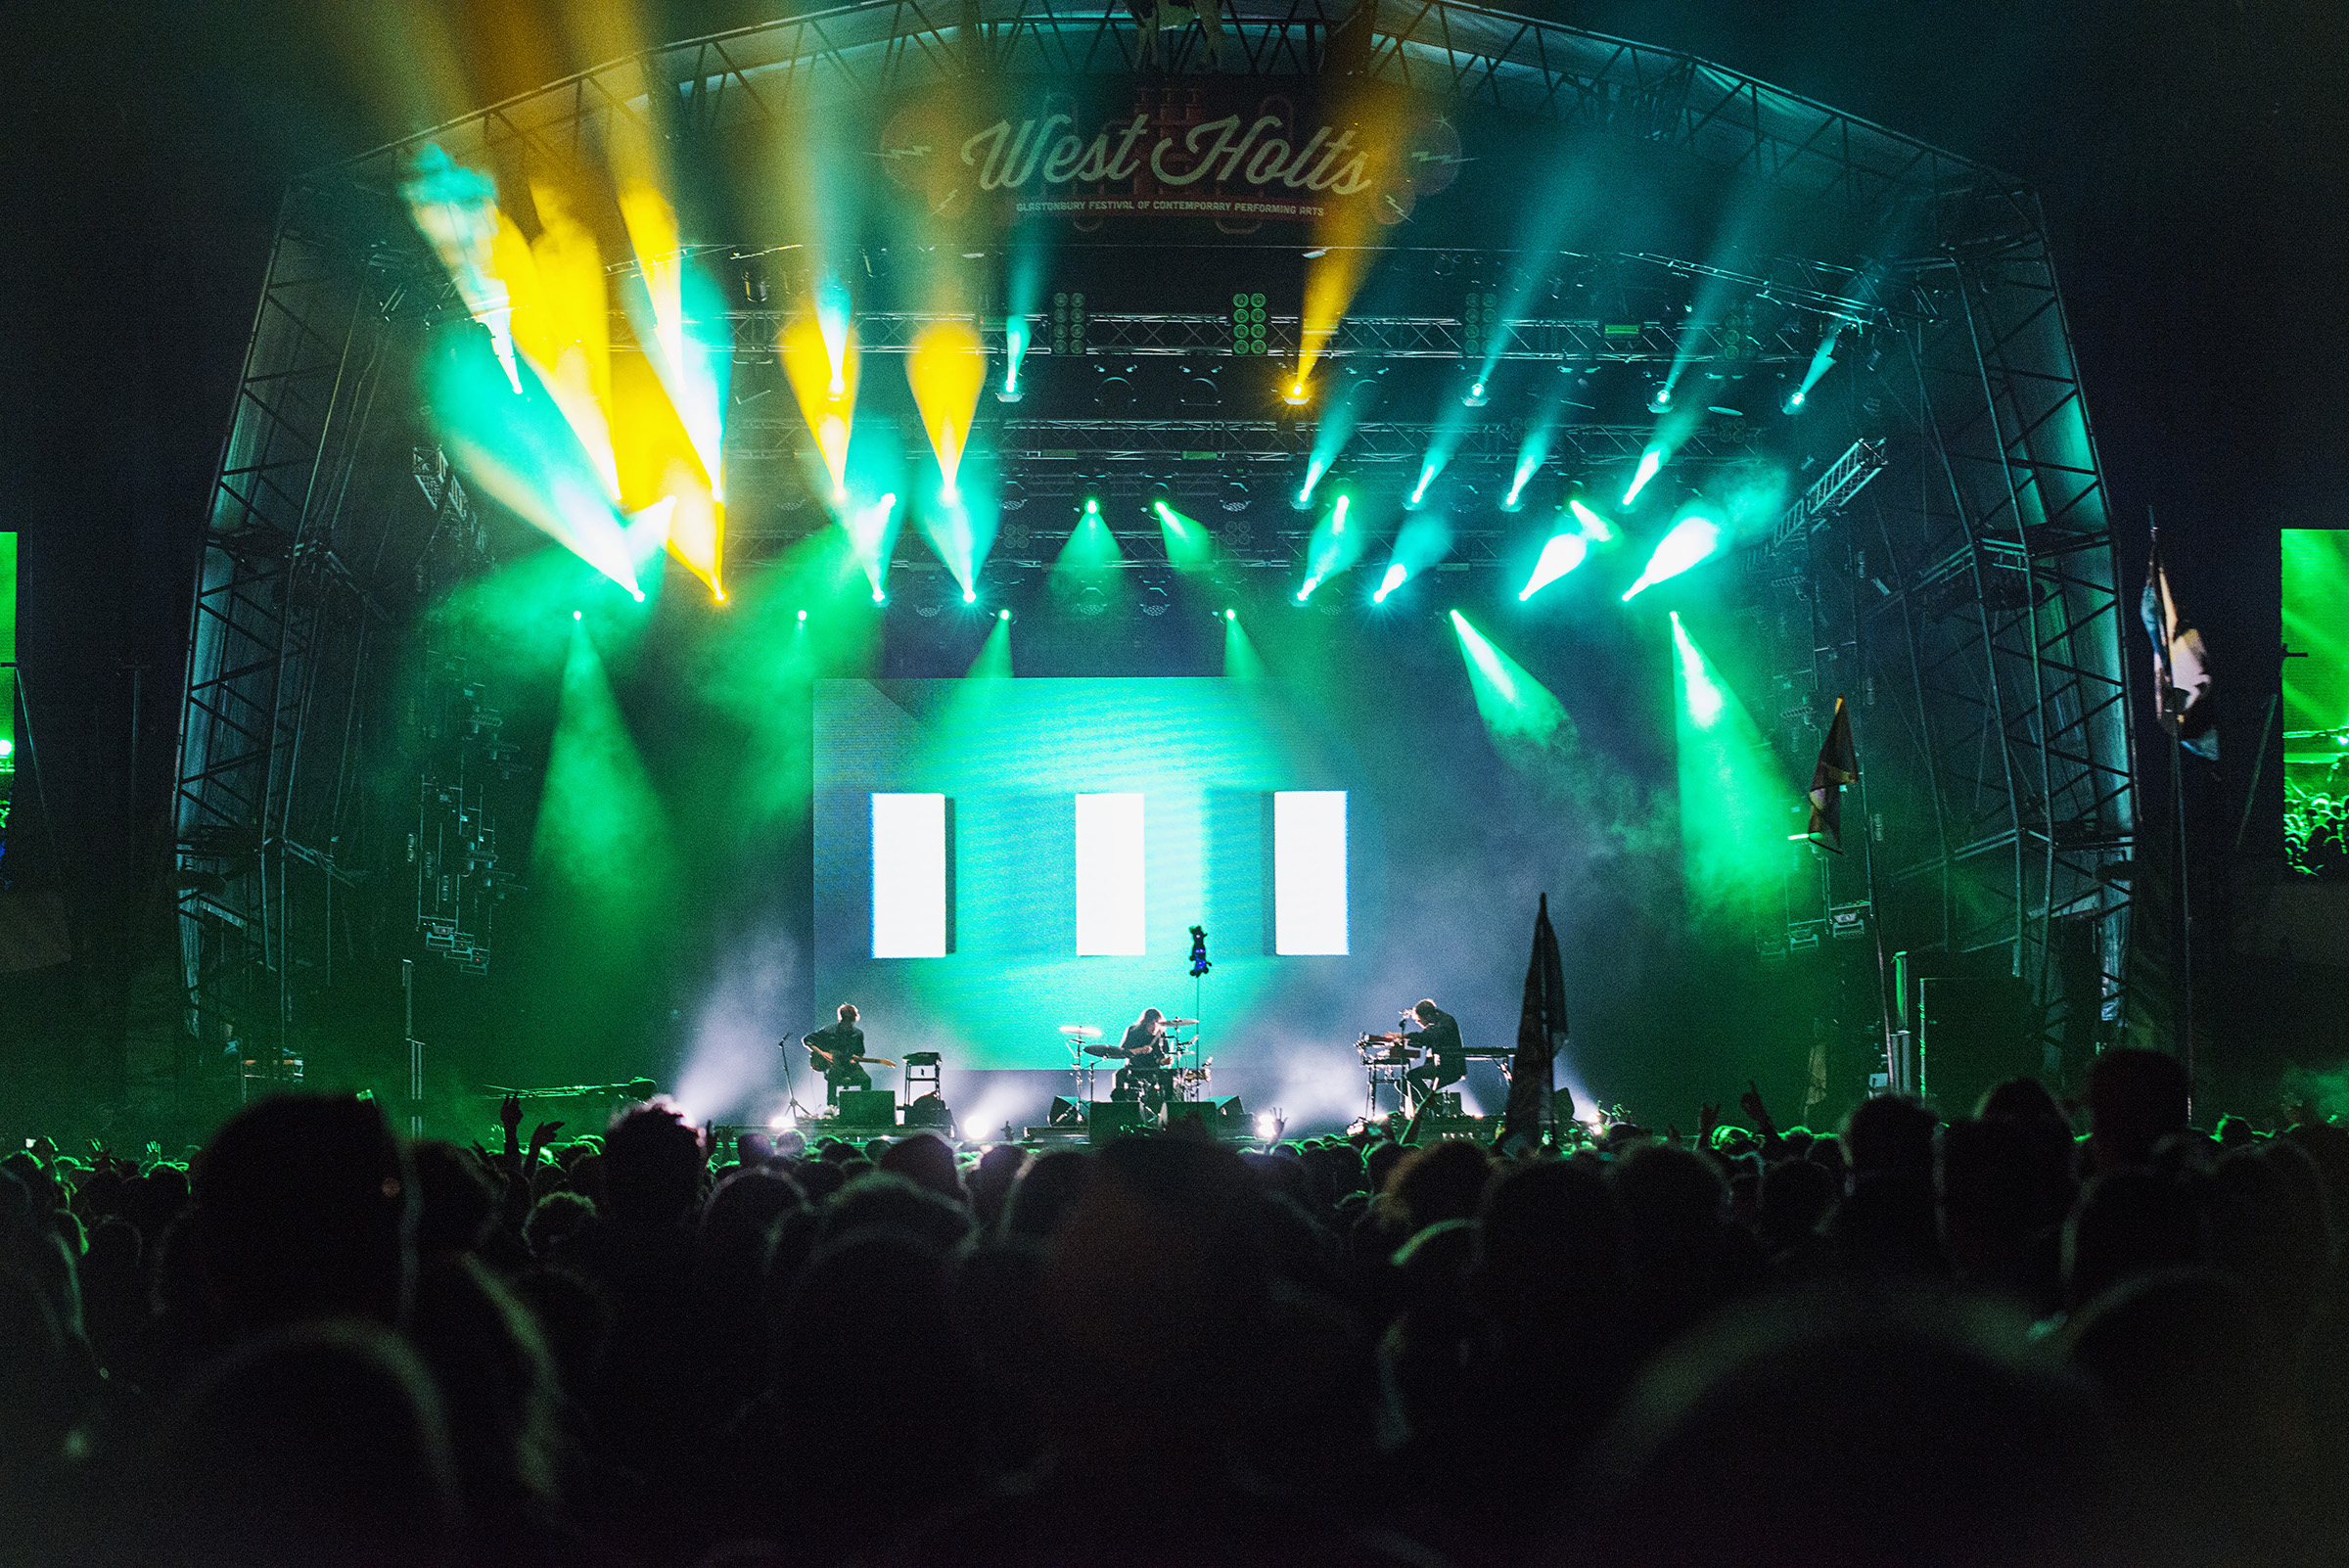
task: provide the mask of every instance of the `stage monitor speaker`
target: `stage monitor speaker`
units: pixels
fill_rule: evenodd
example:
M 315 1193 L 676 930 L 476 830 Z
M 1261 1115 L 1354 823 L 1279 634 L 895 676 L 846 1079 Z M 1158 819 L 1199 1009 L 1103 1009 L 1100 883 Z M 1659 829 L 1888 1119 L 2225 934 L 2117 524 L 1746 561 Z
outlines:
M 1427 1113 L 1430 1118 L 1457 1120 L 1464 1116 L 1461 1093 L 1456 1090 L 1438 1090 L 1431 1095 L 1432 1102 Z
M 1917 1051 L 1921 1095 L 1951 1121 L 1970 1117 L 1982 1095 L 1996 1084 L 2016 1076 L 2036 1076 L 2043 1070 L 2039 1021 L 2034 1015 L 2028 982 L 2010 975 L 1921 977 L 1917 982 Z
M 1059 1129 L 1079 1129 L 1086 1125 L 1087 1117 L 1083 1102 L 1057 1096 L 1050 1101 L 1047 1118 L 1047 1126 Z
M 838 1115 L 834 1120 L 834 1129 L 894 1129 L 897 1124 L 896 1095 L 895 1090 L 862 1090 L 843 1089 L 838 1096 Z
M 1244 1132 L 1247 1127 L 1245 1113 L 1238 1096 L 1221 1096 L 1193 1101 L 1174 1101 L 1168 1105 L 1165 1122 L 1170 1129 L 1184 1124 L 1196 1126 L 1218 1136 L 1228 1136 L 1237 1131 Z
M 1088 1140 L 1095 1145 L 1105 1144 L 1122 1135 L 1147 1130 L 1151 1124 L 1150 1115 L 1145 1107 L 1137 1101 L 1097 1101 L 1088 1105 L 1087 1126 Z
M 907 1129 L 922 1129 L 940 1130 L 949 1130 L 952 1125 L 951 1111 L 938 1093 L 927 1093 L 909 1102 L 905 1108 L 903 1126 Z

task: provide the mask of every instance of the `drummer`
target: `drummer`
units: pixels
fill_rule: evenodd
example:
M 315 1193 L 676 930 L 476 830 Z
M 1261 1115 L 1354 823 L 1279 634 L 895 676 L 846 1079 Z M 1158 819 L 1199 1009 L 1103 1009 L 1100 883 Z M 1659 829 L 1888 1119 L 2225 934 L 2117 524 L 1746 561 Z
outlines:
M 1117 1051 L 1126 1059 L 1113 1079 L 1113 1099 L 1141 1102 L 1154 1113 L 1163 1109 L 1172 1094 L 1170 1072 L 1174 1057 L 1167 1038 L 1168 1021 L 1163 1011 L 1154 1007 L 1146 1009 L 1125 1032 Z

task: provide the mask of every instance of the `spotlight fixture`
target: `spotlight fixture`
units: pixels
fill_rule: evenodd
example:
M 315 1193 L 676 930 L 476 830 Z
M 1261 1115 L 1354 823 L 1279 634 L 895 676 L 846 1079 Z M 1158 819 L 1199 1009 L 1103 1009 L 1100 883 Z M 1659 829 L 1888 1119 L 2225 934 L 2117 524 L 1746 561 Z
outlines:
M 581 611 L 575 609 L 573 616 L 575 622 L 578 622 L 582 620 L 583 616 Z
M 1292 406 L 1302 406 L 1308 402 L 1310 395 L 1309 390 L 1303 380 L 1294 380 L 1281 391 L 1282 401 Z
M 1012 618 L 1011 611 L 1007 608 L 1003 608 L 998 611 L 997 618 L 999 622 L 1008 623 Z
M 1799 412 L 1806 402 L 1806 393 L 1799 388 L 1788 395 L 1784 403 L 1784 411 L 1791 415 Z
M 962 595 L 962 601 L 967 605 L 975 604 L 977 597 L 974 590 L 966 588 Z
M 1672 405 L 1673 391 L 1669 384 L 1663 384 L 1658 386 L 1646 403 L 1646 407 L 1649 412 L 1659 414 L 1669 411 Z
M 1222 613 L 1222 618 L 1227 622 L 1232 622 L 1236 621 L 1236 610 L 1228 607 Z
M 884 589 L 876 585 L 872 591 L 872 601 L 878 605 L 887 603 L 887 597 Z
M 1481 378 L 1471 383 L 1462 398 L 1463 406 L 1473 408 L 1484 407 L 1488 401 L 1486 384 Z
M 797 612 L 797 619 L 800 624 L 805 624 L 808 618 L 807 612 L 804 609 Z

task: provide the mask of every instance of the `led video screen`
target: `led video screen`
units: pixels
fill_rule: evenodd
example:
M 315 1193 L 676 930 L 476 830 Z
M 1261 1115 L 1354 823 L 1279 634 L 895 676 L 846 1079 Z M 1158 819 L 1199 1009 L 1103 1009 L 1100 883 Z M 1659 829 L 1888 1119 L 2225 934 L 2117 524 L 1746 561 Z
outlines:
M 2282 679 L 2285 780 L 2284 841 L 2287 862 L 2298 874 L 2349 880 L 2349 530 L 2290 529 L 2281 531 L 2281 608 L 2286 653 Z
M 1220 1024 L 1277 1015 L 1281 997 L 1314 990 L 1351 959 L 1365 821 L 1344 745 L 1327 732 L 1314 709 L 1281 683 L 1159 676 L 1151 679 L 830 680 L 818 683 L 814 718 L 815 999 L 822 1011 L 854 1000 L 879 1053 L 939 1048 L 962 1067 L 1066 1066 L 1064 1024 L 1098 1029 L 1111 1038 L 1147 1005 L 1177 1017 L 1212 1007 Z M 1189 970 L 1192 925 L 1210 932 L 1212 976 L 1196 986 Z

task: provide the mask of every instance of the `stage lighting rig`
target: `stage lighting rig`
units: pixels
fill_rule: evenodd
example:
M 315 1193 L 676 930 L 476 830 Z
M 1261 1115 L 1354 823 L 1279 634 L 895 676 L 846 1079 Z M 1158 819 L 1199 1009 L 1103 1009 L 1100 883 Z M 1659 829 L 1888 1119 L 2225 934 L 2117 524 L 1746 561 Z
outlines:
M 1087 351 L 1085 344 L 1087 313 L 1084 293 L 1055 293 L 1053 300 L 1052 353 L 1056 356 L 1070 354 L 1082 355 Z
M 1259 293 L 1234 293 L 1232 300 L 1231 320 L 1233 339 L 1232 352 L 1236 355 L 1264 355 L 1267 351 L 1267 322 L 1266 295 Z

